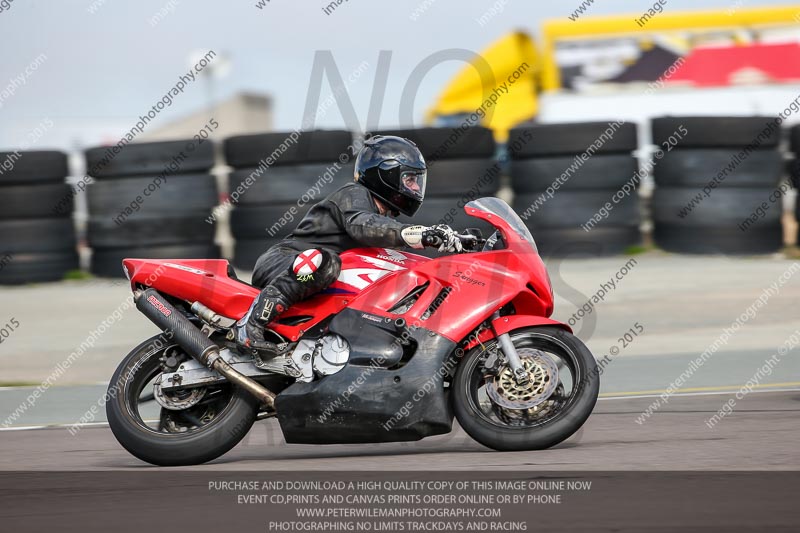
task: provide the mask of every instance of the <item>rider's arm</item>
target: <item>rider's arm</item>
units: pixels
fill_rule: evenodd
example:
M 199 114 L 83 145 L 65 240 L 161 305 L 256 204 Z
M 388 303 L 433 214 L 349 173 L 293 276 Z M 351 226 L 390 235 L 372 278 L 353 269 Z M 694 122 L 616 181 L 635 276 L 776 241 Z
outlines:
M 390 247 L 405 247 L 406 243 L 401 234 L 402 230 L 410 225 L 401 223 L 392 218 L 375 212 L 377 208 L 368 192 L 362 189 L 353 187 L 350 194 L 342 194 L 335 202 L 338 212 L 339 222 L 351 238 L 365 246 Z

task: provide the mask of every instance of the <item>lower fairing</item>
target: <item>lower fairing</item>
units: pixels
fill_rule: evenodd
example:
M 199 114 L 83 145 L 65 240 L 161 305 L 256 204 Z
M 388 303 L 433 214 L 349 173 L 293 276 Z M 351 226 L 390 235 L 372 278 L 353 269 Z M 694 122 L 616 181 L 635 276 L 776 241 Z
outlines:
M 423 328 L 399 330 L 391 322 L 366 321 L 358 311 L 345 310 L 331 322 L 330 329 L 350 342 L 350 360 L 341 371 L 310 383 L 294 383 L 278 395 L 275 404 L 286 443 L 322 444 L 414 441 L 429 436 L 449 433 L 452 428 L 453 414 L 446 384 L 454 372 L 458 361 L 454 355 L 456 344 L 444 337 Z

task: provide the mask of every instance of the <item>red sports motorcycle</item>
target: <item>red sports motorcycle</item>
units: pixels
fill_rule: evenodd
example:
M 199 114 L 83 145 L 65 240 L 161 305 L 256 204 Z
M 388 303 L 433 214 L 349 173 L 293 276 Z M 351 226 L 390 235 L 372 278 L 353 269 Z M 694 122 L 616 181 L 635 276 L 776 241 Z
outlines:
M 109 424 L 118 441 L 137 458 L 158 465 L 190 465 L 213 460 L 235 447 L 259 418 L 277 417 L 287 443 L 323 444 L 411 441 L 452 431 L 453 416 L 473 439 L 495 450 L 537 450 L 557 445 L 577 431 L 588 418 L 598 397 L 599 379 L 595 358 L 567 326 L 548 318 L 554 309 L 550 280 L 530 232 L 505 201 L 487 197 L 466 204 L 465 211 L 497 229 L 487 240 L 476 229 L 461 238 L 470 252 L 433 259 L 388 249 L 354 249 L 341 254 L 342 270 L 338 280 L 325 291 L 286 310 L 269 326 L 266 334 L 275 347 L 266 353 L 237 347 L 232 327 L 247 311 L 260 290 L 237 279 L 227 261 L 125 259 L 123 265 L 134 291 L 137 308 L 163 331 L 135 348 L 120 365 L 109 385 L 107 408 Z

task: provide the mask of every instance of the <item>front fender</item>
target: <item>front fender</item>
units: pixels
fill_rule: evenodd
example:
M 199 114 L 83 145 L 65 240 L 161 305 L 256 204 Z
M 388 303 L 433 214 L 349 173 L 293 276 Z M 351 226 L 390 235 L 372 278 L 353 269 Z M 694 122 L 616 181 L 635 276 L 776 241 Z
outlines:
M 478 344 L 487 342 L 493 339 L 498 335 L 504 334 L 520 328 L 528 327 L 551 326 L 560 328 L 572 333 L 571 327 L 566 324 L 556 321 L 546 317 L 531 315 L 511 315 L 501 317 L 492 321 L 492 328 L 482 330 L 478 335 L 469 337 L 469 342 L 462 348 L 466 352 Z

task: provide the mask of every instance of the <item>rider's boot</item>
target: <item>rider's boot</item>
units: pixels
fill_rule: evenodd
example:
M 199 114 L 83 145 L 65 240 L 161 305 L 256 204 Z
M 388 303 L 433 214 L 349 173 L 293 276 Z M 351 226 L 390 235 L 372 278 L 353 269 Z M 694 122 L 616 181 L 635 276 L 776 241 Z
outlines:
M 251 306 L 247 314 L 235 324 L 236 343 L 249 349 L 264 350 L 274 349 L 275 344 L 266 341 L 264 333 L 265 327 L 289 307 L 286 297 L 274 286 L 268 284 L 262 291 Z

